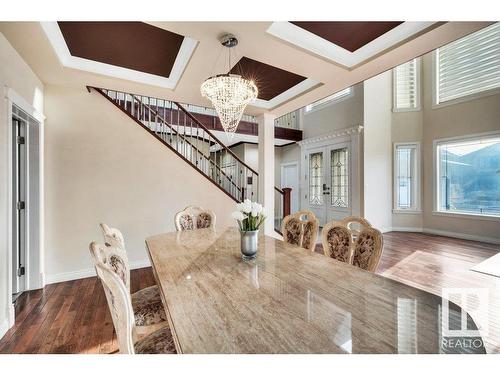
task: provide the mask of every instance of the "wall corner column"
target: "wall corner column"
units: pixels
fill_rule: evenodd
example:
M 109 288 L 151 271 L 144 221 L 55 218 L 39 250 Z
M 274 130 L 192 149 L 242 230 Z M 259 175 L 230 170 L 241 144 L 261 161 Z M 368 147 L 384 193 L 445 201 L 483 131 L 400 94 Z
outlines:
M 258 192 L 259 202 L 265 207 L 268 216 L 264 226 L 264 233 L 267 235 L 274 235 L 275 202 L 275 194 L 274 190 L 275 174 L 274 135 L 274 125 L 275 115 L 268 113 L 263 113 L 257 117 L 258 129 L 258 171 L 259 175 L 258 186 Z

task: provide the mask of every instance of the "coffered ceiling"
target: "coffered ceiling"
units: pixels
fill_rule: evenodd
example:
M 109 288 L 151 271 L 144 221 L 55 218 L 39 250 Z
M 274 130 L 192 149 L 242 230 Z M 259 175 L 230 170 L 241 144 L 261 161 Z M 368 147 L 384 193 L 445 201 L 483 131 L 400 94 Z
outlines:
M 402 21 L 392 22 L 330 22 L 314 21 L 310 22 L 304 21 L 291 22 L 291 23 L 347 50 L 353 52 L 393 29 L 403 23 Z
M 183 36 L 142 22 L 57 22 L 62 34 L 71 55 L 73 56 L 156 75 L 167 78 L 169 77 L 184 38 Z
M 86 85 L 109 88 L 205 106 L 211 105 L 200 93 L 200 84 L 211 75 L 228 72 L 227 59 L 220 58 L 223 51 L 218 39 L 222 33 L 229 32 L 237 36 L 239 43 L 232 51 L 232 65 L 229 70 L 253 78 L 259 87 L 260 97 L 247 108 L 247 113 L 254 115 L 264 112 L 271 112 L 279 116 L 304 106 L 354 84 L 362 81 L 486 26 L 491 22 L 318 22 L 295 21 L 291 22 L 90 22 L 0 22 L 0 30 L 45 84 L 68 86 L 83 91 Z
M 234 66 L 230 72 L 234 74 L 238 74 L 248 79 L 253 80 L 259 89 L 258 99 L 268 101 L 272 99 L 300 83 L 307 79 L 306 78 L 297 74 L 257 61 L 247 57 L 242 57 Z

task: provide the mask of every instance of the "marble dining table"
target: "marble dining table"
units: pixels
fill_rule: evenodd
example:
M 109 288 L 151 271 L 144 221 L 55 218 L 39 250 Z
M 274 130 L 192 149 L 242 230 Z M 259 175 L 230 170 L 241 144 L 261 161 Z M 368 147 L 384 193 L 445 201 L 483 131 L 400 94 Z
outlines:
M 435 295 L 284 242 L 271 236 L 260 235 L 257 259 L 243 262 L 240 251 L 240 236 L 237 228 L 221 229 L 201 229 L 159 234 L 146 238 L 146 245 L 178 353 L 471 353 L 485 353 L 484 346 L 478 344 L 482 339 L 476 336 L 474 345 L 446 345 L 450 342 L 442 333 L 443 299 Z M 460 308 L 449 302 L 449 326 L 458 324 L 462 315 Z M 468 323 L 476 327 L 470 318 Z

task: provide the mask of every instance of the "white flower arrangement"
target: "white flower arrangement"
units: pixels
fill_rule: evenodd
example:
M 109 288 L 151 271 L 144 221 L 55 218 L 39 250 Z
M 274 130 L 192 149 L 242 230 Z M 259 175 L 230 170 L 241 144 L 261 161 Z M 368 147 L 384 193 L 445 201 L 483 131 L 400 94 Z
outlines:
M 260 204 L 256 202 L 252 202 L 248 199 L 245 199 L 243 202 L 236 204 L 236 210 L 231 215 L 233 219 L 237 220 L 239 227 L 241 231 L 251 231 L 258 230 L 265 220 L 264 207 Z

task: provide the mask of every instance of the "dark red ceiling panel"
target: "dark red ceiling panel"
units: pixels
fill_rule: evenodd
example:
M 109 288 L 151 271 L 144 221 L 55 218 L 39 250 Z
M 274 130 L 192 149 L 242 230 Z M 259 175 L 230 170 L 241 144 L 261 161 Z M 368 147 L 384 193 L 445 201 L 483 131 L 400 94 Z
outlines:
M 258 98 L 264 100 L 269 100 L 282 93 L 306 79 L 307 78 L 291 72 L 263 63 L 246 57 L 242 57 L 235 66 L 231 69 L 230 73 L 234 74 L 238 74 L 248 79 L 252 79 L 257 85 L 259 92 Z
M 142 22 L 58 22 L 60 28 L 70 52 L 74 56 L 109 64 L 169 78 L 173 66 L 183 40 L 183 36 Z
M 333 43 L 343 48 L 353 52 L 401 24 L 401 21 L 375 22 L 340 22 L 318 21 L 296 21 L 291 23 Z

